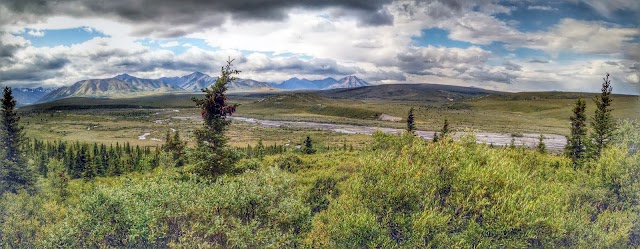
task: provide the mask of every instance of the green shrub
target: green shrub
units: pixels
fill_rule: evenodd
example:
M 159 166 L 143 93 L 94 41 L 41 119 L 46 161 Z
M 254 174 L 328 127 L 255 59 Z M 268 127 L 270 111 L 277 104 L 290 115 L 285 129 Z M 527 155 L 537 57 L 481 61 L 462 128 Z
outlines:
M 410 140 L 403 136 L 398 137 L 376 134 L 375 150 L 361 160 L 360 170 L 348 179 L 345 191 L 323 211 L 314 217 L 313 228 L 305 241 L 309 246 L 331 248 L 372 247 L 392 248 L 397 247 L 417 248 L 426 247 L 450 248 L 493 247 L 593 247 L 618 247 L 632 245 L 637 234 L 638 210 L 632 192 L 637 180 L 624 181 L 629 177 L 636 179 L 637 158 L 624 156 L 626 152 L 605 151 L 606 156 L 593 167 L 606 169 L 608 177 L 603 178 L 584 170 L 573 170 L 569 159 L 537 153 L 532 150 L 502 148 L 492 149 L 486 146 L 467 143 L 450 142 L 429 143 L 419 139 Z M 619 187 L 625 198 L 610 200 L 608 193 Z

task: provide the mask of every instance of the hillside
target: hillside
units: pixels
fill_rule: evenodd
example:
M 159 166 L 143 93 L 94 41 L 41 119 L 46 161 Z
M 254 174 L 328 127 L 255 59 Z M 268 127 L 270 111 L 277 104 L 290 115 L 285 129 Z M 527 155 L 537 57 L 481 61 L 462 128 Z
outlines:
M 343 89 L 344 88 L 321 91 L 317 93 L 321 95 L 332 98 L 359 99 L 401 100 L 406 101 L 454 101 L 488 95 L 502 93 L 500 92 L 477 88 L 432 84 L 384 84 L 386 85 L 367 86 Z
M 129 83 L 116 79 L 113 78 L 109 79 L 96 79 L 79 81 L 72 85 L 67 87 L 62 87 L 55 90 L 44 96 L 39 102 L 46 102 L 58 99 L 70 97 L 103 97 L 123 95 L 129 94 L 135 92 L 141 91 L 141 90 Z
M 327 89 L 348 88 L 354 88 L 358 87 L 371 86 L 371 84 L 363 80 L 358 78 L 355 76 L 348 76 L 346 77 L 341 79 L 335 83 L 332 84 L 324 88 Z

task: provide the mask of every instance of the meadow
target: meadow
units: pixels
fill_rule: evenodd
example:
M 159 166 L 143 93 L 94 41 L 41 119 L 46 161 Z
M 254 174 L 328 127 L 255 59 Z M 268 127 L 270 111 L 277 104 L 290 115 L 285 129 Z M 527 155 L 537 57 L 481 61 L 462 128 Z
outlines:
M 438 130 L 446 117 L 455 130 L 468 132 L 457 139 L 446 136 L 435 143 L 408 134 L 345 134 L 322 130 L 290 127 L 267 127 L 245 122 L 232 121 L 227 134 L 234 161 L 223 175 L 213 178 L 196 174 L 194 130 L 202 126 L 200 113 L 190 100 L 193 95 L 167 95 L 125 99 L 68 99 L 19 109 L 27 137 L 34 141 L 27 146 L 28 166 L 38 172 L 35 192 L 4 193 L 0 201 L 0 246 L 12 248 L 126 247 L 131 248 L 518 248 L 640 248 L 640 133 L 638 96 L 614 96 L 613 115 L 618 125 L 611 145 L 597 158 L 590 159 L 577 166 L 562 153 L 516 146 L 499 147 L 477 143 L 472 130 L 511 133 L 539 132 L 568 135 L 568 116 L 577 97 L 589 98 L 594 94 L 548 93 L 475 95 L 468 97 L 447 96 L 421 100 L 334 98 L 311 92 L 292 93 L 231 95 L 228 101 L 239 104 L 235 115 L 273 120 L 307 121 L 404 128 L 407 110 L 414 106 L 417 129 Z M 167 147 L 164 135 L 172 129 L 179 132 L 188 148 L 177 152 Z M 379 120 L 380 114 L 404 118 L 399 122 Z M 307 150 L 304 141 L 309 136 L 314 150 Z M 99 151 L 100 144 L 111 146 L 108 153 Z M 60 143 L 48 144 L 53 141 L 67 141 L 61 150 Z M 118 153 L 116 161 L 105 162 Z M 587 110 L 591 114 L 594 108 L 590 103 Z

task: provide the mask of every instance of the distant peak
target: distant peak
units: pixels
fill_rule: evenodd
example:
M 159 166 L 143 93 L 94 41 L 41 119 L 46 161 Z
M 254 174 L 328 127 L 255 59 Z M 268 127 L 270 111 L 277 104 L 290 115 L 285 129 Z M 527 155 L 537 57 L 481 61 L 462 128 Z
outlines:
M 130 75 L 126 73 L 121 74 L 114 77 L 116 78 L 135 78 L 135 77 Z
M 204 76 L 205 74 L 201 72 L 196 71 L 196 72 L 191 73 L 190 76 Z

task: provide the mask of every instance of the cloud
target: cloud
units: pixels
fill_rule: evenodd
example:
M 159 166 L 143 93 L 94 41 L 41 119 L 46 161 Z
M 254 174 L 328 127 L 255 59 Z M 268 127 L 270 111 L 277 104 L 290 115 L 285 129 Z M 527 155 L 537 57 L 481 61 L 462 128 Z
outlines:
M 634 0 L 610 0 L 606 1 L 596 0 L 569 0 L 570 2 L 579 3 L 583 3 L 590 7 L 598 13 L 603 16 L 607 18 L 612 18 L 615 13 L 621 11 L 629 11 L 634 13 L 637 18 L 640 14 L 640 1 Z
M 503 61 L 503 67 L 504 65 L 505 69 L 512 71 L 520 71 L 522 70 L 522 66 L 515 63 L 509 61 L 505 61 L 504 63 Z
M 176 41 L 169 41 L 171 42 L 162 43 L 158 46 L 165 48 L 180 46 L 180 43 Z
M 425 75 L 432 74 L 431 69 L 445 68 L 454 70 L 459 73 L 463 73 L 468 69 L 485 63 L 489 59 L 490 52 L 477 47 L 471 47 L 466 49 L 458 48 L 450 48 L 429 46 L 427 47 L 414 47 L 398 54 L 396 58 L 399 67 L 405 72 L 418 75 Z
M 530 63 L 540 63 L 545 64 L 550 62 L 549 60 L 533 59 L 528 61 Z
M 142 36 L 147 35 L 159 37 L 179 37 L 202 29 L 220 26 L 229 19 L 237 21 L 251 21 L 256 20 L 281 21 L 288 18 L 288 11 L 297 8 L 313 9 L 334 8 L 342 9 L 346 12 L 355 12 L 354 17 L 358 18 L 363 25 L 388 25 L 393 21 L 393 17 L 383 9 L 384 5 L 390 3 L 390 0 L 364 0 L 300 1 L 274 0 L 221 0 L 217 1 L 203 0 L 178 1 L 170 0 L 123 0 L 101 1 L 65 0 L 52 1 L 30 0 L 5 0 L 0 3 L 0 12 L 16 13 L 12 16 L 20 17 L 21 21 L 31 21 L 52 16 L 65 15 L 79 17 L 87 17 L 96 16 L 111 17 L 117 20 L 138 25 L 133 34 Z M 11 20 L 1 20 L 6 24 Z
M 525 41 L 521 41 L 523 46 L 548 52 L 553 55 L 557 55 L 560 52 L 567 52 L 597 54 L 608 54 L 619 53 L 628 46 L 627 44 L 633 41 L 634 37 L 640 35 L 640 30 L 636 28 L 626 28 L 608 27 L 598 22 L 581 21 L 567 18 L 562 20 L 548 31 L 532 33 L 527 34 Z M 516 44 L 521 43 L 516 40 Z
M 550 6 L 534 5 L 526 7 L 528 10 L 532 10 L 549 11 L 556 11 L 559 9 Z
M 45 34 L 45 32 L 37 30 L 30 30 L 26 33 L 30 36 L 35 37 L 43 37 Z

